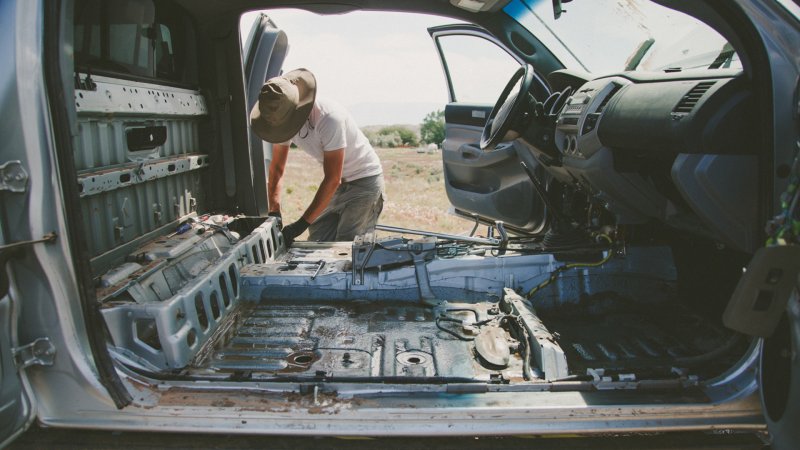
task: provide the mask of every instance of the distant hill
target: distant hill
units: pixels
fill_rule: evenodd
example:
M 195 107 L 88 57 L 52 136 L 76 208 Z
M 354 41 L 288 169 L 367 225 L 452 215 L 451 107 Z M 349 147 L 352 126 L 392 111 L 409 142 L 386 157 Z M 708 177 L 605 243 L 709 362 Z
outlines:
M 405 124 L 414 123 L 421 124 L 425 116 L 432 111 L 444 109 L 446 103 L 423 102 L 401 103 L 376 103 L 361 103 L 353 105 L 346 105 L 350 112 L 361 127 L 379 124 Z

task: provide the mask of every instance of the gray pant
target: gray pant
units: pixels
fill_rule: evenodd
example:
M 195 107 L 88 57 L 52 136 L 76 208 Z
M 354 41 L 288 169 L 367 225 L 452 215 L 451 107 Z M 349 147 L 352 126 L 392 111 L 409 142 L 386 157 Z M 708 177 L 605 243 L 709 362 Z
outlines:
M 383 175 L 380 174 L 343 183 L 338 187 L 328 206 L 309 228 L 309 241 L 352 241 L 355 236 L 373 230 L 383 207 L 384 189 Z

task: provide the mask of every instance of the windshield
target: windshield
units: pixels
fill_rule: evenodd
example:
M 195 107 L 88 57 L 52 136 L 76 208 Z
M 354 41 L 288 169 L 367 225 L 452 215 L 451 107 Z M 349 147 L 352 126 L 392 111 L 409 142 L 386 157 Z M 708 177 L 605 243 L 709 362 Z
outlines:
M 554 19 L 552 0 L 512 0 L 503 10 L 529 30 L 560 59 L 567 68 L 583 70 L 597 74 L 611 73 L 626 70 L 656 71 L 673 70 L 704 70 L 720 68 L 741 68 L 741 64 L 736 54 L 721 35 L 703 23 L 687 15 L 645 0 L 577 0 L 564 5 L 565 11 L 558 20 Z

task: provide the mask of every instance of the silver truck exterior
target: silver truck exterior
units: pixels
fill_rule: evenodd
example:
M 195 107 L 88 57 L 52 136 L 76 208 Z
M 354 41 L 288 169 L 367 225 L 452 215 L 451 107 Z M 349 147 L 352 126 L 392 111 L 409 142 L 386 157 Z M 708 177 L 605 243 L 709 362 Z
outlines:
M 592 392 L 561 391 L 532 387 L 476 388 L 458 383 L 429 385 L 400 386 L 383 383 L 243 381 L 197 381 L 192 379 L 144 377 L 113 363 L 98 325 L 104 323 L 101 314 L 87 298 L 82 277 L 92 276 L 88 259 L 75 263 L 79 237 L 69 229 L 82 218 L 73 208 L 72 198 L 82 198 L 76 184 L 64 181 L 65 174 L 79 172 L 62 146 L 77 134 L 82 108 L 103 110 L 102 97 L 96 105 L 70 106 L 77 97 L 72 74 L 72 49 L 58 46 L 66 36 L 71 39 L 72 2 L 7 1 L 0 4 L 0 47 L 7 63 L 0 69 L 0 99 L 4 119 L 1 148 L 3 223 L 0 235 L 7 288 L 0 302 L 2 356 L 0 375 L 4 445 L 34 420 L 48 426 L 140 430 L 315 435 L 467 435 L 650 432 L 685 430 L 764 430 L 756 373 L 762 341 L 756 340 L 732 369 L 702 384 L 703 401 L 671 401 L 662 396 L 657 403 L 645 394 L 635 393 L 624 401 L 609 395 L 622 386 L 614 382 Z M 800 39 L 795 5 L 741 0 L 734 2 L 757 35 L 748 37 L 763 47 L 760 82 L 770 85 L 776 158 L 786 159 L 797 147 L 798 86 Z M 127 107 L 112 81 L 95 76 L 110 109 Z M 124 86 L 185 96 L 188 103 L 197 93 L 145 82 L 133 82 Z M 194 104 L 187 112 L 173 112 L 183 122 L 171 126 L 193 130 L 193 114 L 207 114 Z M 177 155 L 185 164 L 188 185 L 205 155 Z M 267 221 L 260 233 L 278 252 L 282 245 Z M 98 234 L 87 250 L 95 257 L 112 248 L 102 246 L 106 236 Z M 175 216 L 184 216 L 195 197 L 180 199 Z M 792 369 L 792 399 L 797 400 L 798 369 L 796 360 Z M 258 260 L 257 252 L 244 247 L 235 251 L 250 261 Z M 82 189 L 104 189 L 88 180 Z M 797 401 L 791 401 L 788 414 L 797 414 Z M 225 107 L 241 106 L 245 100 L 237 99 Z M 241 57 L 233 57 L 240 65 L 242 74 L 245 65 Z

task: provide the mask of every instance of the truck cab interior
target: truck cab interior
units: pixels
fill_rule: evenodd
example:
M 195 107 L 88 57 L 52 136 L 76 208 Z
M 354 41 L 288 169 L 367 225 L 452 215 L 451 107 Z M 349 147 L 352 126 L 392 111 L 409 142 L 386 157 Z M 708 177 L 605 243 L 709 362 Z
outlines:
M 728 326 L 722 317 L 749 261 L 769 236 L 763 226 L 781 210 L 780 195 L 788 181 L 774 174 L 792 149 L 775 149 L 774 101 L 766 52 L 740 7 L 658 0 L 656 5 L 696 19 L 720 38 L 719 52 L 678 66 L 636 70 L 647 49 L 614 72 L 594 73 L 574 69 L 533 25 L 544 10 L 580 9 L 582 2 L 476 1 L 221 2 L 178 0 L 64 0 L 46 24 L 57 36 L 48 73 L 52 89 L 64 93 L 61 104 L 51 96 L 59 178 L 74 266 L 91 347 L 103 383 L 119 408 L 180 406 L 180 392 L 193 391 L 195 405 L 219 405 L 213 388 L 307 394 L 332 396 L 321 408 L 330 413 L 361 407 L 398 407 L 404 400 L 434 406 L 437 395 L 486 407 L 490 394 L 513 394 L 515 405 L 534 405 L 534 395 L 577 393 L 584 405 L 664 407 L 705 416 L 708 423 L 747 427 L 760 420 L 755 374 L 764 342 Z M 269 7 L 298 7 L 328 16 L 361 9 L 434 14 L 451 17 L 459 24 L 428 29 L 442 62 L 451 97 L 445 109 L 444 184 L 455 212 L 475 224 L 472 235 L 395 228 L 389 222 L 351 242 L 284 242 L 278 222 L 267 215 L 266 177 L 271 148 L 249 129 L 248 114 L 265 79 L 280 74 L 292 39 L 265 12 L 241 40 L 240 14 Z M 453 35 L 483 38 L 512 56 L 518 67 L 493 104 L 459 102 L 442 42 Z M 761 368 L 760 383 L 789 387 L 786 372 L 768 365 Z M 150 395 L 130 395 L 132 385 L 157 386 Z M 788 338 L 772 343 L 779 354 Z

